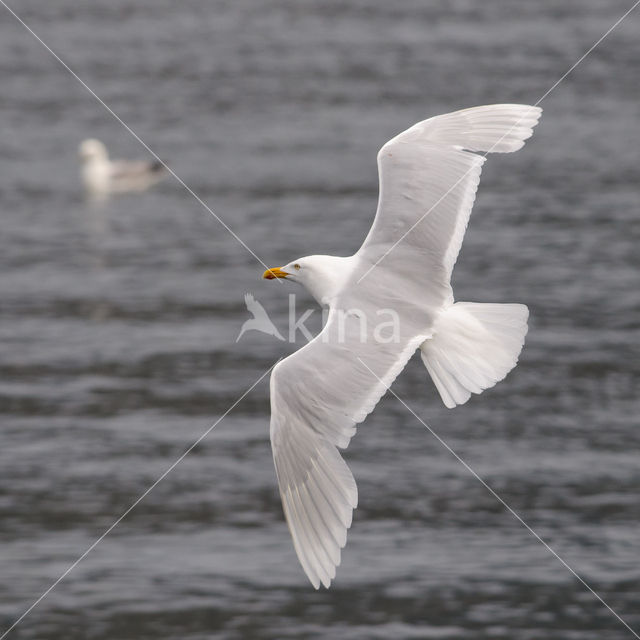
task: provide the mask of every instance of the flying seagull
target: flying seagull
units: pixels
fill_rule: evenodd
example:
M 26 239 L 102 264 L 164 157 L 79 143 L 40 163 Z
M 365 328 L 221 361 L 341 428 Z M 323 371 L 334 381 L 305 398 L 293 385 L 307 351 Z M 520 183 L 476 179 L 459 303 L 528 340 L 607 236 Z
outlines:
M 106 146 L 100 141 L 96 139 L 86 139 L 80 144 L 78 152 L 81 162 L 81 175 L 87 193 L 93 196 L 104 196 L 110 193 L 119 193 L 137 191 L 144 191 L 164 177 L 165 168 L 162 162 L 110 160 Z
M 357 484 L 337 448 L 346 448 L 358 424 L 365 419 L 417 349 L 445 405 L 450 408 L 465 403 L 472 393 L 479 393 L 500 381 L 516 365 L 527 330 L 528 309 L 525 305 L 454 302 L 450 279 L 470 216 L 486 152 L 514 152 L 522 147 L 540 118 L 541 108 L 526 105 L 498 104 L 462 110 L 421 121 L 383 145 L 377 156 L 380 186 L 379 201 L 373 225 L 358 252 L 348 257 L 313 255 L 264 272 L 265 279 L 285 278 L 302 284 L 329 313 L 324 327 L 316 338 L 275 366 L 270 381 L 271 412 L 270 437 L 284 511 L 299 560 L 314 587 L 330 587 L 357 503 Z M 386 332 L 380 330 L 382 312 L 393 315 L 394 323 L 385 316 Z

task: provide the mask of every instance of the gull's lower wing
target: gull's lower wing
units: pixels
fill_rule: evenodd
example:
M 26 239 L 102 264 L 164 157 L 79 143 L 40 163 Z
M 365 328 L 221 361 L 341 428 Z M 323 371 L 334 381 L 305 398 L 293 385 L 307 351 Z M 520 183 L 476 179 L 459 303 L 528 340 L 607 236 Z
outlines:
M 423 282 L 427 273 L 432 295 L 447 296 L 451 274 L 468 223 L 485 157 L 471 152 L 512 152 L 520 149 L 529 137 L 541 114 L 541 108 L 526 105 L 500 104 L 472 108 L 435 117 L 416 124 L 385 144 L 378 154 L 380 190 L 377 212 L 373 225 L 358 254 L 372 264 L 381 263 L 385 268 L 403 274 L 412 273 Z M 402 250 L 397 250 L 395 244 L 401 245 Z
M 371 412 L 388 387 L 403 368 L 424 337 L 403 338 L 385 343 L 376 342 L 371 332 L 371 323 L 361 335 L 363 317 L 372 320 L 366 310 L 359 309 L 358 315 L 332 311 L 322 332 L 311 342 L 278 364 L 271 375 L 271 421 L 270 432 L 274 459 L 284 511 L 300 562 L 315 588 L 322 584 L 328 587 L 340 562 L 340 551 L 346 542 L 346 533 L 351 524 L 353 510 L 357 504 L 357 489 L 352 474 L 337 449 L 346 447 L 356 430 L 355 426 Z

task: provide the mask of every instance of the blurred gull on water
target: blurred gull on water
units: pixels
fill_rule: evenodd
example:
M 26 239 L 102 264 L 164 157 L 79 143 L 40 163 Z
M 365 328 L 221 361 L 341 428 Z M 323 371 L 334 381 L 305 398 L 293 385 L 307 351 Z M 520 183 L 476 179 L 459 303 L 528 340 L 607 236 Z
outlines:
M 139 191 L 144 191 L 164 177 L 165 173 L 165 166 L 159 161 L 150 162 L 146 161 L 110 160 L 106 146 L 100 141 L 96 139 L 86 139 L 79 146 L 79 155 L 81 162 L 81 175 L 87 194 L 92 197 L 103 198 L 112 193 L 119 193 Z

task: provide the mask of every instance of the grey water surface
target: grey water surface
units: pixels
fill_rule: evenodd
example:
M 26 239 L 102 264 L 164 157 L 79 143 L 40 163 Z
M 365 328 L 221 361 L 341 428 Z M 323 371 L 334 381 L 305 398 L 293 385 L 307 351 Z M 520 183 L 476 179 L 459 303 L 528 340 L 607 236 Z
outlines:
M 280 357 L 299 347 L 253 331 L 234 341 L 248 315 L 242 295 L 251 291 L 286 335 L 289 292 L 296 292 L 299 313 L 314 306 L 309 296 L 292 285 L 261 280 L 262 270 L 310 253 L 355 252 L 371 224 L 377 197 L 376 151 L 386 140 L 419 119 L 457 109 L 492 102 L 536 102 L 630 6 L 630 1 L 477 2 L 253 0 L 91 0 L 14 0 L 12 8 L 208 205 L 258 257 L 254 256 L 172 177 L 146 193 L 123 195 L 98 204 L 84 200 L 75 150 L 85 136 L 101 138 L 116 157 L 145 158 L 149 153 L 0 5 L 0 635 L 178 459 Z M 6 638 L 57 640 L 306 638 L 369 639 L 621 640 L 634 637 L 398 400 L 388 394 L 363 425 L 345 455 L 359 484 L 360 504 L 334 585 L 314 592 L 300 568 L 281 511 L 268 437 L 269 403 L 266 377 L 30 612 Z M 633 13 L 543 101 L 544 117 L 530 142 L 518 154 L 489 158 L 453 281 L 457 300 L 527 303 L 531 311 L 530 333 L 519 365 L 502 384 L 452 411 L 444 409 L 419 359 L 414 359 L 393 386 L 398 395 L 636 631 L 640 630 L 640 92 L 640 13 Z M 318 310 L 309 324 L 318 330 Z

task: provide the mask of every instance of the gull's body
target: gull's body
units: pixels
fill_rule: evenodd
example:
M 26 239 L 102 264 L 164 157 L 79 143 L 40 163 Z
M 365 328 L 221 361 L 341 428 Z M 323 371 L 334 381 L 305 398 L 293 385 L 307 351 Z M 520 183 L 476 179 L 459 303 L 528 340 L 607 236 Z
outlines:
M 93 196 L 104 196 L 110 193 L 120 193 L 136 191 L 144 191 L 164 177 L 164 167 L 161 162 L 110 160 L 106 147 L 101 141 L 94 139 L 87 139 L 80 144 L 79 151 L 81 162 L 81 176 L 87 193 Z
M 539 119 L 541 109 L 523 105 L 491 105 L 455 112 L 421 122 L 384 144 L 378 155 L 380 194 L 375 221 L 360 250 L 350 257 L 309 256 L 264 273 L 265 278 L 287 278 L 303 284 L 319 303 L 330 308 L 323 331 L 314 340 L 278 364 L 271 375 L 271 440 L 283 507 L 299 560 L 314 587 L 330 586 L 357 502 L 357 486 L 338 450 L 347 446 L 359 423 L 369 414 L 417 348 L 446 406 L 454 407 L 504 378 L 517 362 L 527 329 L 528 308 L 518 304 L 454 303 L 450 279 L 470 215 L 485 157 L 472 152 L 511 152 L 521 148 Z

